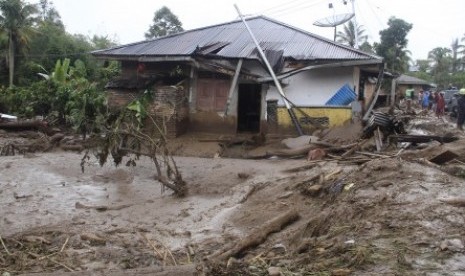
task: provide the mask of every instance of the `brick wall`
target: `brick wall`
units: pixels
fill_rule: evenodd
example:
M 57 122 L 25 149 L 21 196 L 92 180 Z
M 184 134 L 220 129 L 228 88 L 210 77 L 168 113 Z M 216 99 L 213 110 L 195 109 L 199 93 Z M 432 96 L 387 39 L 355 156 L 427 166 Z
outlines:
M 139 93 L 133 90 L 117 89 L 109 89 L 111 90 L 107 90 L 107 94 L 108 106 L 113 109 L 116 108 L 121 108 L 125 106 L 130 102 L 138 97 Z
M 158 87 L 154 87 L 154 101 L 149 107 L 149 111 L 157 124 L 164 132 L 167 137 L 176 137 L 186 132 L 189 121 L 189 112 L 188 101 L 184 87 L 166 86 L 160 86 Z M 134 91 L 121 89 L 112 89 L 107 91 L 108 93 L 108 104 L 111 109 L 120 108 L 124 107 L 130 102 L 138 97 L 139 93 Z M 153 123 L 149 118 L 148 120 L 146 126 L 151 126 Z
M 164 131 L 168 137 L 175 137 L 186 132 L 189 121 L 189 114 L 188 101 L 185 90 L 181 87 L 167 86 L 160 86 L 155 88 L 154 95 L 154 102 L 150 108 L 150 112 L 154 117 L 156 122 Z

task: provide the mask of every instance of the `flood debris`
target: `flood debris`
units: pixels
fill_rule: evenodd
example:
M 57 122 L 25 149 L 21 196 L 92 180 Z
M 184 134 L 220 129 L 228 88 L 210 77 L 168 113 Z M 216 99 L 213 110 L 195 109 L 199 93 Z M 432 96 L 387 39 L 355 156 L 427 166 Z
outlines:
M 284 227 L 294 222 L 300 218 L 299 213 L 295 210 L 290 210 L 273 219 L 260 226 L 251 233 L 237 242 L 227 245 L 221 250 L 213 254 L 211 258 L 217 261 L 223 261 L 227 260 L 231 257 L 235 257 L 251 247 L 253 247 L 263 243 L 270 234 L 281 230 Z
M 442 136 L 438 135 L 413 135 L 401 134 L 398 134 L 394 135 L 390 135 L 389 138 L 398 143 L 409 142 L 414 144 L 423 143 L 427 143 L 432 141 L 436 141 L 441 143 L 449 143 L 458 140 L 459 138 L 454 136 L 446 135 Z
M 33 159 L 10 156 L 0 157 L 0 199 L 7 203 L 0 211 L 3 225 L 0 241 L 0 271 L 24 273 L 40 272 L 44 275 L 73 275 L 99 273 L 110 275 L 138 274 L 165 275 L 194 275 L 199 272 L 208 275 L 411 275 L 426 273 L 460 274 L 463 265 L 455 256 L 464 250 L 461 234 L 465 203 L 462 193 L 465 174 L 465 146 L 463 133 L 452 129 L 451 125 L 426 115 L 405 114 L 397 111 L 388 118 L 402 118 L 406 133 L 401 133 L 379 121 L 372 135 L 363 136 L 362 127 L 357 135 L 344 136 L 344 131 L 325 132 L 316 139 L 305 137 L 282 143 L 283 137 L 254 146 L 248 137 L 238 139 L 220 137 L 178 140 L 176 146 L 179 155 L 188 150 L 187 140 L 198 143 L 192 152 L 201 152 L 203 158 L 174 156 L 179 168 L 190 185 L 188 194 L 181 198 L 166 196 L 152 186 L 154 171 L 151 158 L 138 160 L 141 166 L 131 167 L 131 181 L 122 181 L 124 174 L 116 174 L 113 166 L 99 167 L 97 159 L 91 158 L 85 173 L 72 169 L 75 164 L 66 164 L 75 158 L 75 153 L 61 151 L 39 154 Z M 80 139 L 66 135 L 27 134 L 23 131 L 0 132 L 1 137 L 16 145 L 35 139 L 42 139 L 57 148 L 63 145 L 83 145 Z M 247 156 L 248 151 L 258 146 L 263 154 L 258 161 L 213 157 L 221 144 L 226 145 L 219 155 L 225 157 L 236 149 L 236 156 Z M 25 201 L 33 210 L 23 210 Z M 446 142 L 450 137 L 457 137 L 454 141 Z M 43 176 L 40 186 L 35 182 Z M 112 178 L 97 177 L 111 174 Z
M 441 153 L 436 155 L 430 159 L 428 160 L 431 162 L 440 165 L 444 164 L 455 159 L 460 156 L 452 151 L 446 150 L 445 151 Z
M 97 211 L 102 212 L 112 210 L 119 210 L 130 207 L 133 205 L 131 204 L 127 204 L 112 206 L 99 205 L 95 206 L 91 206 L 83 204 L 79 202 L 76 202 L 75 204 L 75 208 L 78 209 L 93 209 Z

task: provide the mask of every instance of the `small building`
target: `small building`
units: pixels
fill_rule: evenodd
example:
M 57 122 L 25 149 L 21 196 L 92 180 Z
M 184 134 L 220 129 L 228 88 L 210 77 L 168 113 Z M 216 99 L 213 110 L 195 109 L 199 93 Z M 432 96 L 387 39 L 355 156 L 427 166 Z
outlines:
M 239 20 L 187 31 L 171 35 L 93 52 L 98 59 L 121 61 L 122 75 L 108 84 L 109 102 L 111 106 L 120 106 L 128 102 L 144 90 L 151 90 L 154 94 L 153 114 L 162 119 L 170 135 L 175 136 L 187 131 L 196 131 L 233 134 L 242 132 L 253 133 L 295 133 L 295 129 L 285 102 L 278 90 L 243 22 Z M 384 65 L 381 58 L 341 44 L 264 16 L 257 16 L 246 20 L 277 77 L 297 119 L 305 133 L 309 133 L 316 127 L 330 127 L 340 125 L 352 119 L 351 102 L 368 103 L 380 82 Z
M 433 88 L 436 86 L 429 82 L 422 79 L 407 75 L 403 74 L 401 75 L 395 79 L 396 87 L 396 94 L 398 98 L 403 98 L 405 95 L 405 91 L 408 89 L 414 89 L 414 97 L 418 97 L 420 91 L 425 91 Z

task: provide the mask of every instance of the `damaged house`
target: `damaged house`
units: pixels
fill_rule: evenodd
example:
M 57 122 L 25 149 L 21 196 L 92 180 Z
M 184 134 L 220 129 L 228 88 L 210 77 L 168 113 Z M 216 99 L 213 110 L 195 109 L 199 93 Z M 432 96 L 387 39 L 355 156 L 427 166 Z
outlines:
M 169 136 L 176 136 L 188 131 L 194 131 L 232 134 L 244 132 L 249 133 L 295 133 L 296 121 L 306 134 L 316 127 L 330 127 L 340 125 L 351 120 L 354 112 L 353 103 L 357 103 L 357 111 L 363 111 L 370 103 L 379 87 L 384 65 L 381 58 L 341 44 L 263 16 L 257 16 L 246 21 L 273 69 L 283 91 L 285 98 L 279 92 L 275 81 L 270 75 L 244 23 L 240 20 L 187 31 L 151 40 L 139 42 L 93 52 L 98 59 L 121 61 L 122 75 L 107 85 L 110 106 L 117 107 L 126 104 L 138 94 L 146 90 L 152 90 L 155 100 L 151 108 L 152 114 L 162 121 Z

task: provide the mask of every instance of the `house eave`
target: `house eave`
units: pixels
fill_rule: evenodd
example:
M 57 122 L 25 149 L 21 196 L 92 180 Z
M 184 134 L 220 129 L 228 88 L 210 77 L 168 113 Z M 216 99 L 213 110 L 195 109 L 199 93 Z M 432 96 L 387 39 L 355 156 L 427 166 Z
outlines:
M 371 59 L 367 60 L 357 60 L 343 61 L 328 63 L 323 64 L 311 65 L 305 67 L 290 71 L 277 75 L 277 77 L 279 80 L 287 78 L 299 73 L 305 71 L 324 68 L 328 68 L 343 67 L 353 66 L 374 65 L 378 65 L 383 63 L 383 59 Z M 274 80 L 270 77 L 264 77 L 257 80 L 260 82 L 268 82 Z

